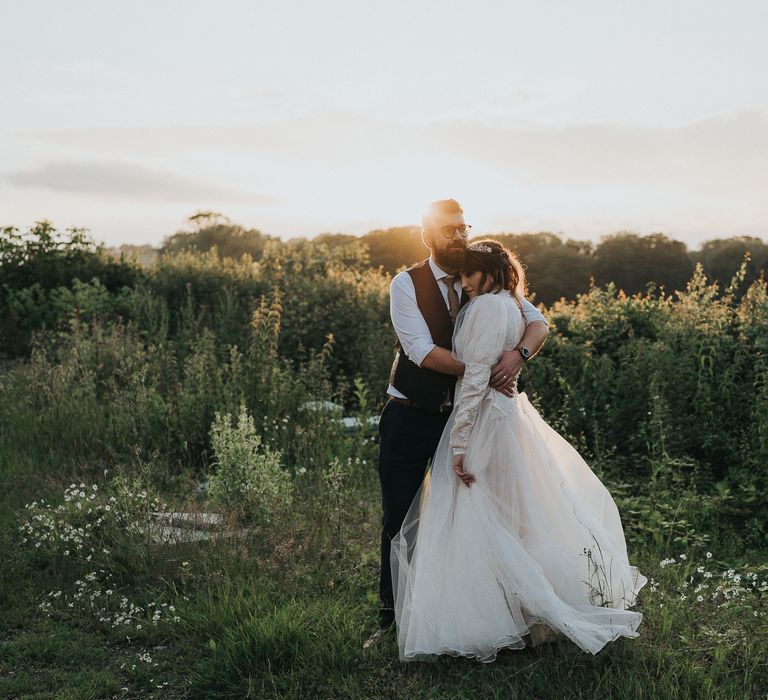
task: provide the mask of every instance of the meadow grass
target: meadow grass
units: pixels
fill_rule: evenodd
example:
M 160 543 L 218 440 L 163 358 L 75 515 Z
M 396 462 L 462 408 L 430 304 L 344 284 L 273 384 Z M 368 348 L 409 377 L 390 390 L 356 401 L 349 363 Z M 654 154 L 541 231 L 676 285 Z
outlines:
M 642 593 L 639 609 L 645 614 L 638 639 L 615 641 L 594 657 L 564 639 L 536 649 L 502 652 L 492 665 L 446 657 L 435 663 L 400 663 L 394 634 L 365 651 L 361 643 L 375 627 L 378 560 L 378 493 L 374 467 L 350 464 L 344 493 L 342 531 L 320 477 L 297 482 L 294 506 L 268 527 L 250 528 L 243 536 L 166 546 L 127 537 L 100 563 L 124 574 L 118 589 L 139 603 L 174 604 L 177 622 L 113 629 L 83 609 L 71 614 L 65 605 L 45 611 L 39 607 L 51 590 L 74 590 L 91 563 L 44 555 L 29 542 L 22 544 L 16 529 L 24 514 L 23 504 L 44 498 L 55 504 L 72 478 L 95 482 L 99 473 L 94 469 L 41 472 L 40 467 L 6 451 L 2 496 L 4 565 L 1 574 L 0 612 L 5 623 L 0 658 L 0 697 L 107 698 L 111 697 L 396 698 L 764 698 L 768 682 L 765 660 L 768 560 L 759 550 L 707 555 L 702 547 L 673 545 L 663 550 L 634 536 L 632 559 L 653 582 Z M 189 483 L 167 484 L 168 507 L 202 508 L 199 497 L 190 497 Z M 695 586 L 709 582 L 704 602 L 696 602 Z M 731 592 L 712 597 L 716 584 Z M 101 479 L 105 498 L 110 481 Z

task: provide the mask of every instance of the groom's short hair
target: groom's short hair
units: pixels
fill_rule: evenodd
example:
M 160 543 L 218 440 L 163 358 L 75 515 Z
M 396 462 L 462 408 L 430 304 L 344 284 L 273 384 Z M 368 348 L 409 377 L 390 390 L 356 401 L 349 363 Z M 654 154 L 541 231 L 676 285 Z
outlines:
M 463 210 L 457 201 L 453 199 L 448 199 L 444 200 L 439 200 L 431 203 L 422 218 L 422 228 L 425 230 L 431 228 L 431 224 L 435 215 L 440 214 L 463 214 Z

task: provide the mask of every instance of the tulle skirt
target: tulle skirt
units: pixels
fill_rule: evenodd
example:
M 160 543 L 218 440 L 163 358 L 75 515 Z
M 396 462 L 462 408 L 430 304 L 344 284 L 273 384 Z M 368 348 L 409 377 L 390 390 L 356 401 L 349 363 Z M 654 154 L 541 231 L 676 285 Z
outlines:
M 573 447 L 544 421 L 523 392 L 509 399 L 490 389 L 484 398 L 468 442 L 464 468 L 477 479 L 468 489 L 454 473 L 448 441 L 453 421 L 449 419 L 430 468 L 400 530 L 392 542 L 391 561 L 400 660 L 433 660 L 446 653 L 492 663 L 500 649 L 525 647 L 525 636 L 547 628 L 563 635 L 593 655 L 617 637 L 636 637 L 642 614 L 629 610 L 647 579 L 629 564 L 619 512 L 610 494 Z

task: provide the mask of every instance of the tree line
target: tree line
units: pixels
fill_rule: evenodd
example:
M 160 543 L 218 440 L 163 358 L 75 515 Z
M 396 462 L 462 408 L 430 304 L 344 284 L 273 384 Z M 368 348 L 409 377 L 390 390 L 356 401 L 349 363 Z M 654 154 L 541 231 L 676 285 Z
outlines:
M 684 289 L 697 264 L 701 263 L 707 277 L 725 287 L 748 255 L 744 289 L 766 272 L 768 265 L 768 243 L 755 236 L 735 236 L 708 240 L 697 250 L 689 250 L 686 244 L 661 233 L 645 235 L 624 231 L 604 236 L 597 242 L 567 238 L 549 232 L 488 234 L 519 254 L 526 269 L 530 295 L 538 302 L 548 305 L 562 298 L 571 299 L 589 290 L 592 279 L 597 287 L 612 282 L 628 295 L 663 289 L 667 294 Z M 244 228 L 215 212 L 200 212 L 189 219 L 189 228 L 166 237 L 159 249 L 148 246 L 123 246 L 114 252 L 136 257 L 146 264 L 160 255 L 185 251 L 207 252 L 215 248 L 221 258 L 239 258 L 246 253 L 256 260 L 261 259 L 267 246 L 285 246 L 289 248 L 306 243 L 306 238 L 294 239 L 284 242 L 257 229 Z M 322 233 L 311 239 L 312 244 L 326 246 L 350 264 L 382 269 L 388 275 L 427 256 L 428 252 L 422 241 L 418 225 L 374 230 L 362 236 L 339 233 Z

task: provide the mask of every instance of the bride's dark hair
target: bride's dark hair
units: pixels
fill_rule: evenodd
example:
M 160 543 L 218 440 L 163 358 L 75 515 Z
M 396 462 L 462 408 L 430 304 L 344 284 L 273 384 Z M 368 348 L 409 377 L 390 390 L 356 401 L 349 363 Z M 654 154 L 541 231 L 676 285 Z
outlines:
M 483 287 L 490 275 L 492 282 L 492 287 L 490 291 L 494 293 L 503 289 L 510 290 L 520 303 L 526 292 L 526 279 L 522 264 L 515 253 L 507 249 L 500 242 L 490 239 L 483 239 L 472 243 L 466 248 L 464 261 L 461 271 L 470 274 L 481 270 L 483 274 L 479 287 Z

